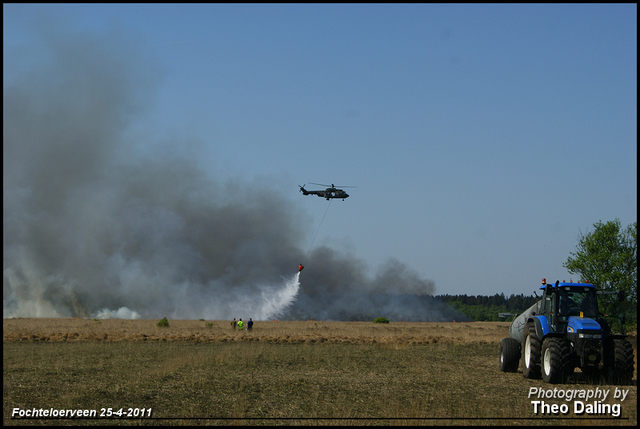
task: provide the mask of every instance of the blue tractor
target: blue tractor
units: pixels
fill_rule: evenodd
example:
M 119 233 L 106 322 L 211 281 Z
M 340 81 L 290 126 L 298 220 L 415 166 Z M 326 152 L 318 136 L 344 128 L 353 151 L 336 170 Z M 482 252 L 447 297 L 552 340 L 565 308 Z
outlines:
M 541 299 L 528 309 L 514 319 L 509 328 L 510 337 L 502 340 L 500 347 L 500 370 L 507 372 L 516 372 L 521 362 L 524 377 L 532 379 L 541 377 L 546 383 L 563 383 L 576 367 L 589 377 L 604 377 L 608 382 L 616 384 L 631 384 L 634 368 L 634 352 L 631 344 L 624 335 L 612 334 L 610 327 L 598 309 L 597 291 L 594 285 L 587 283 L 569 283 L 556 281 L 555 285 L 549 284 L 543 279 L 541 290 L 543 291 Z M 624 301 L 624 296 L 618 292 L 618 298 Z

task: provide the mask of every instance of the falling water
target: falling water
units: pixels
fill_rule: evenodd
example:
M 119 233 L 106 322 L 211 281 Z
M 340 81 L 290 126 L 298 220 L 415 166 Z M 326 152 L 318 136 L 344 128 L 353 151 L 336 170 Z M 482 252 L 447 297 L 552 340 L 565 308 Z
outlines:
M 300 287 L 300 270 L 296 274 L 288 279 L 283 277 L 284 285 L 279 288 L 266 288 L 262 289 L 260 298 L 261 304 L 255 318 L 257 320 L 269 320 L 278 318 L 295 300 L 298 294 Z

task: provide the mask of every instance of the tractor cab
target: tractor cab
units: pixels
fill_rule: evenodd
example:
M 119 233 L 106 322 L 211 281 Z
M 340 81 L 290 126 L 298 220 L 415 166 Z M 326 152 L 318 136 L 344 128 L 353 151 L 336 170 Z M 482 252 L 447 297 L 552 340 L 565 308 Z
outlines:
M 597 292 L 594 285 L 587 283 L 576 283 L 556 282 L 555 286 L 546 284 L 541 288 L 545 289 L 543 304 L 543 313 L 550 329 L 548 332 L 554 334 L 564 334 L 571 344 L 580 360 L 574 365 L 586 368 L 598 368 L 602 361 L 602 350 L 603 330 L 608 330 L 608 324 L 598 316 Z
M 588 327 L 587 319 L 598 319 L 598 308 L 596 290 L 594 285 L 587 283 L 578 283 L 558 282 L 554 285 L 543 282 L 541 288 L 544 292 L 541 308 L 539 313 L 545 316 L 548 325 L 554 333 L 564 333 L 571 332 L 571 329 L 567 330 L 568 327 L 575 329 L 594 329 L 594 327 Z

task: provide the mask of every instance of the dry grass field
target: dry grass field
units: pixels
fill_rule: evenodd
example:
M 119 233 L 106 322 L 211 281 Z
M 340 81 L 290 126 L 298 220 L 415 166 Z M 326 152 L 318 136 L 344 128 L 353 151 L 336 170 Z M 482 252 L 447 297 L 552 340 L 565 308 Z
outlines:
M 632 386 L 608 386 L 583 380 L 579 371 L 564 385 L 548 385 L 539 380 L 525 380 L 520 373 L 503 373 L 498 370 L 498 344 L 508 333 L 508 323 L 485 322 L 465 323 L 393 323 L 304 321 L 292 322 L 256 322 L 252 331 L 231 330 L 230 321 L 169 320 L 170 327 L 156 327 L 157 320 L 7 319 L 3 321 L 3 424 L 8 425 L 58 424 L 67 425 L 140 424 L 167 425 L 440 425 L 444 424 L 513 425 L 549 424 L 574 425 L 637 425 L 637 371 Z M 620 404 L 621 416 L 616 419 L 605 413 L 576 415 L 572 406 L 568 413 L 535 414 L 528 393 L 531 388 L 611 391 L 604 404 Z M 15 410 L 83 409 L 109 412 L 151 409 L 152 419 L 119 418 L 12 419 Z M 624 402 L 613 398 L 615 389 L 629 391 Z M 546 404 L 574 404 L 560 399 L 546 399 Z M 637 359 L 636 335 L 631 337 Z
M 206 342 L 249 341 L 279 343 L 303 343 L 398 344 L 420 344 L 441 343 L 464 344 L 475 343 L 482 344 L 497 343 L 508 334 L 509 323 L 483 322 L 463 323 L 421 323 L 397 322 L 386 324 L 376 324 L 369 322 L 282 321 L 256 322 L 252 331 L 233 330 L 228 321 L 171 320 L 169 327 L 156 327 L 158 320 L 133 320 L 111 319 L 100 320 L 84 319 L 3 319 L 3 341 L 35 341 L 58 342 L 93 341 L 175 341 Z

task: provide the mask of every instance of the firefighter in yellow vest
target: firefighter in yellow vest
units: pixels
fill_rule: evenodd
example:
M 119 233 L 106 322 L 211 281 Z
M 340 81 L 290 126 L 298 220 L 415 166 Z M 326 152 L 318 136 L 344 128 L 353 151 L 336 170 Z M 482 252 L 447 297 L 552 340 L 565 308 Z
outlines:
M 243 330 L 244 326 L 244 323 L 241 318 L 240 318 L 238 322 L 237 323 L 238 328 L 239 330 Z

